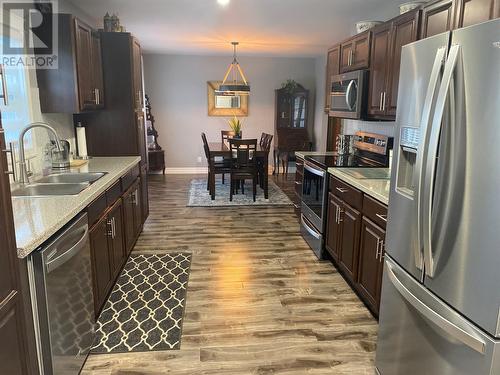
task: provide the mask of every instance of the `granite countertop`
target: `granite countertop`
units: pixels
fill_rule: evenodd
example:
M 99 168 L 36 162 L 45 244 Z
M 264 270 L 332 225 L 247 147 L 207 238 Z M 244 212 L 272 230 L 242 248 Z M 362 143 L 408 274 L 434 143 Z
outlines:
M 390 181 L 390 172 L 389 168 L 329 168 L 328 172 L 338 178 L 358 189 L 377 200 L 387 205 L 389 201 Z M 370 176 L 371 177 L 378 174 L 382 178 L 359 178 L 359 175 L 363 173 L 363 171 L 368 171 Z
M 320 155 L 332 156 L 337 155 L 337 152 L 331 152 L 333 151 L 328 152 L 324 151 L 323 152 L 319 151 L 295 151 L 295 155 L 303 159 L 307 156 Z
M 46 241 L 73 218 L 84 209 L 96 198 L 133 167 L 139 163 L 140 157 L 102 157 L 90 159 L 86 165 L 78 168 L 72 168 L 71 172 L 106 172 L 108 173 L 79 194 L 75 196 L 20 197 L 12 197 L 17 247 L 18 247 L 18 258 L 24 258 Z

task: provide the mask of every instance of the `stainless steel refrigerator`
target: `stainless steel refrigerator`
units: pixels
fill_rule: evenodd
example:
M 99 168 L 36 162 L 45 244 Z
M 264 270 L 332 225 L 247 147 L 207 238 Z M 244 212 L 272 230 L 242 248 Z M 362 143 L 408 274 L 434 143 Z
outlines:
M 376 361 L 377 370 L 382 375 L 485 375 L 500 374 L 500 92 L 500 19 L 438 35 L 403 47 L 401 66 L 387 233 L 387 240 Z

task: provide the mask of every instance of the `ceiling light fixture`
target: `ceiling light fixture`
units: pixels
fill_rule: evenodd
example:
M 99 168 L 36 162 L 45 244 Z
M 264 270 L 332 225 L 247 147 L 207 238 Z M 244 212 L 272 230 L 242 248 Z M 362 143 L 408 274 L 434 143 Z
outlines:
M 238 95 L 249 95 L 250 91 L 250 86 L 247 81 L 243 72 L 237 60 L 236 53 L 236 48 L 239 43 L 237 42 L 232 42 L 233 48 L 233 60 L 228 69 L 225 75 L 222 83 L 219 87 L 219 89 L 215 91 L 217 95 L 237 96 Z M 228 79 L 231 74 L 232 81 Z M 238 74 L 241 78 L 240 82 L 238 79 Z
M 230 0 L 217 0 L 218 4 L 222 6 L 227 6 L 230 2 Z

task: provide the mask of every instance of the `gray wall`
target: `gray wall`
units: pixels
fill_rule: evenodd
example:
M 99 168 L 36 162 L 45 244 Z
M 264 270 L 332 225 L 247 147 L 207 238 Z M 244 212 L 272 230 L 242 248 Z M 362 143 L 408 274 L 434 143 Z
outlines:
M 192 170 L 206 166 L 200 133 L 205 132 L 209 141 L 220 141 L 220 131 L 229 128 L 224 117 L 210 117 L 207 113 L 207 81 L 221 80 L 231 60 L 229 56 L 146 55 L 142 58 L 144 62 L 145 91 L 150 97 L 156 127 L 160 135 L 159 143 L 166 151 L 166 164 L 171 172 L 178 168 Z M 310 120 L 313 125 L 315 109 L 315 88 L 316 84 L 315 59 L 301 58 L 240 57 L 239 61 L 251 86 L 251 92 L 249 100 L 249 117 L 243 117 L 243 130 L 244 138 L 259 138 L 262 132 L 274 134 L 274 113 L 275 91 L 287 78 L 292 78 L 310 90 Z

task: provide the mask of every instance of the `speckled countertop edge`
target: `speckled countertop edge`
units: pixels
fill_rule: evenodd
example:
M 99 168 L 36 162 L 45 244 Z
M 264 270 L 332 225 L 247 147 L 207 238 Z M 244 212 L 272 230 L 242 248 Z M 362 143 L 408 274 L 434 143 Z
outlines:
M 346 173 L 352 170 L 356 170 L 356 168 L 329 168 L 328 172 L 370 196 L 388 206 L 389 200 L 390 184 L 390 180 L 386 179 L 359 179 L 352 176 Z
M 18 255 L 19 258 L 24 258 L 39 247 L 89 205 L 95 199 L 127 172 L 140 162 L 140 157 L 97 157 L 89 160 L 89 163 L 78 168 L 73 168 L 72 171 L 89 172 L 107 172 L 107 174 L 76 196 L 24 197 L 13 197 L 12 199 Z

